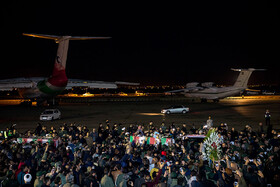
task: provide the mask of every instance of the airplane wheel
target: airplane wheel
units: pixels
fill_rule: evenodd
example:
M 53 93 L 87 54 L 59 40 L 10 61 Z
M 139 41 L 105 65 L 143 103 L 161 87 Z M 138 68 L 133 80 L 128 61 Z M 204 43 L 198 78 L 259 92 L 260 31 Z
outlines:
M 207 99 L 201 99 L 201 103 L 207 103 Z
M 219 101 L 219 99 L 214 99 L 213 101 L 214 103 L 218 103 Z

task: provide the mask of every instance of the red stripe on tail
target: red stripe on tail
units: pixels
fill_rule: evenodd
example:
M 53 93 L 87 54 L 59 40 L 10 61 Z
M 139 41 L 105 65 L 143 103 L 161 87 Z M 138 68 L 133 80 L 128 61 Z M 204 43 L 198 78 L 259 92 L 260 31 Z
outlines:
M 54 86 L 59 87 L 66 87 L 68 82 L 68 79 L 66 75 L 65 69 L 62 65 L 60 62 L 59 64 L 56 60 L 54 67 L 52 75 L 48 80 L 48 82 Z

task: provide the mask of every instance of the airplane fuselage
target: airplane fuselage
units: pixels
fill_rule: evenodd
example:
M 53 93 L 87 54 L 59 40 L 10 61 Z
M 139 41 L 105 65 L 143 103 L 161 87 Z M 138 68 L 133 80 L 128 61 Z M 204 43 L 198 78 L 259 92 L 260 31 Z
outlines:
M 229 96 L 237 95 L 241 93 L 240 92 L 244 91 L 246 88 L 242 87 L 236 87 L 230 86 L 232 87 L 220 87 L 222 88 L 216 87 L 212 87 L 206 88 L 199 90 L 187 92 L 184 93 L 185 96 L 188 97 L 198 98 L 211 100 L 215 100 L 225 98 Z

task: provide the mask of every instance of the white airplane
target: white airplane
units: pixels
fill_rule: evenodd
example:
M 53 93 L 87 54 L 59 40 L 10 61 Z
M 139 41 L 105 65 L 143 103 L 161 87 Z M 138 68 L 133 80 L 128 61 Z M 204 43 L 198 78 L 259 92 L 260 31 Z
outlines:
M 194 98 L 200 98 L 202 103 L 203 102 L 207 102 L 207 100 L 213 100 L 213 101 L 218 103 L 219 99 L 225 98 L 230 96 L 234 96 L 239 94 L 245 90 L 247 89 L 247 84 L 250 77 L 253 71 L 262 71 L 265 69 L 256 69 L 252 68 L 246 69 L 234 69 L 232 68 L 231 70 L 240 72 L 238 77 L 236 81 L 233 86 L 227 87 L 219 87 L 213 86 L 213 82 L 206 82 L 201 84 L 200 86 L 198 82 L 187 83 L 185 89 L 175 90 L 167 92 L 165 93 L 179 93 L 183 94 L 187 97 Z
M 50 98 L 54 98 L 56 95 L 61 94 L 64 89 L 70 89 L 73 87 L 82 87 L 97 88 L 116 89 L 120 85 L 139 85 L 139 83 L 119 82 L 121 81 L 111 82 L 96 81 L 73 79 L 68 79 L 65 72 L 67 55 L 69 43 L 69 40 L 81 40 L 104 39 L 110 39 L 110 37 L 96 37 L 74 36 L 58 36 L 54 35 L 32 34 L 28 34 L 24 33 L 23 35 L 28 36 L 46 39 L 51 39 L 58 43 L 58 48 L 56 56 L 52 75 L 48 78 L 39 77 L 23 78 L 17 78 L 0 80 L 0 91 L 18 90 L 20 96 L 25 99 L 36 100 L 38 104 L 38 102 L 42 102 Z

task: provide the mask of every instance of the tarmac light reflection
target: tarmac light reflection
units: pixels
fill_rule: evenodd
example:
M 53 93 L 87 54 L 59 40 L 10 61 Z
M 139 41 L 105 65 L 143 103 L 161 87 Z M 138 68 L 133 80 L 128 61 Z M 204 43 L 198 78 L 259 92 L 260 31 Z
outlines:
M 159 113 L 138 113 L 139 115 L 152 116 L 162 116 L 165 114 Z

